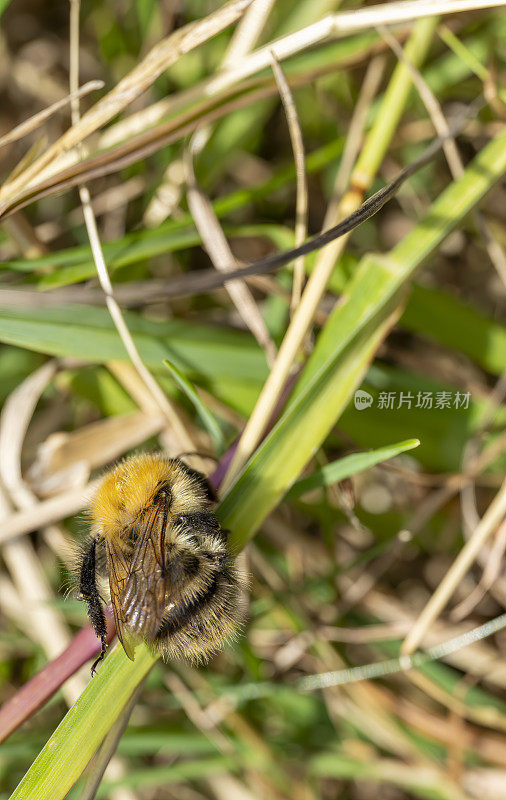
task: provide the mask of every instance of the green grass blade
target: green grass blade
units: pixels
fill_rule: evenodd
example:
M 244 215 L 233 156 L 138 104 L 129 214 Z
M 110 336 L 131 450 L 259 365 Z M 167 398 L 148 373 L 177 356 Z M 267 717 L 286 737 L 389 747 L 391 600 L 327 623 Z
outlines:
M 135 689 L 157 659 L 144 645 L 137 648 L 135 662 L 128 660 L 121 646 L 117 646 L 108 656 L 95 676 L 61 722 L 13 793 L 12 800 L 55 800 L 63 798 L 83 771 L 106 734 L 121 712 Z
M 337 752 L 323 752 L 313 758 L 311 762 L 310 770 L 317 777 L 338 778 L 342 780 L 356 780 L 397 786 L 414 797 L 430 800 L 455 800 L 463 795 L 457 795 L 453 784 L 442 779 L 440 771 L 435 768 L 429 768 L 424 765 L 423 769 L 407 765 L 388 759 L 379 759 L 370 762 L 346 756 Z
M 175 365 L 165 359 L 164 363 L 176 383 L 193 405 L 203 425 L 211 437 L 218 453 L 224 449 L 224 436 L 218 421 L 205 405 L 192 385 Z
M 411 439 L 368 452 L 351 454 L 326 465 L 309 476 L 298 481 L 294 484 L 288 494 L 287 499 L 298 497 L 308 491 L 322 487 L 326 487 L 383 462 L 395 456 L 419 446 L 420 442 L 416 439 Z
M 315 349 L 295 389 L 294 397 L 298 395 L 335 350 L 337 342 L 342 349 L 372 317 L 412 276 L 419 265 L 433 252 L 464 216 L 472 210 L 506 170 L 506 127 L 484 147 L 467 168 L 461 178 L 451 184 L 432 205 L 427 214 L 415 228 L 387 255 L 369 254 L 363 258 L 345 293 L 345 301 L 334 310 L 317 342 Z
M 1 17 L 3 13 L 8 6 L 10 4 L 11 0 L 0 0 L 0 17 Z
M 471 358 L 474 362 L 493 374 L 500 375 L 506 368 L 506 327 L 497 320 L 492 319 L 467 303 L 440 289 L 415 284 L 399 324 L 403 328 L 440 343 Z
M 144 320 L 139 314 L 127 313 L 126 319 L 144 363 L 151 369 L 161 370 L 164 359 L 168 359 L 185 374 L 202 376 L 211 379 L 223 377 L 240 378 L 259 382 L 265 379 L 268 370 L 264 354 L 249 334 L 178 320 L 168 320 L 162 323 Z M 6 309 L 0 310 L 0 341 L 50 355 L 76 357 L 101 364 L 113 360 L 127 360 L 128 356 L 106 309 L 75 305 L 67 308 L 16 310 Z
M 378 318 L 363 329 L 353 342 L 342 352 L 330 357 L 315 378 L 289 407 L 250 460 L 232 488 L 220 505 L 218 513 L 223 526 L 231 530 L 231 547 L 240 549 L 259 527 L 266 516 L 279 503 L 314 453 L 322 443 L 348 402 L 352 393 L 363 377 L 378 345 L 392 324 L 390 309 L 385 307 Z

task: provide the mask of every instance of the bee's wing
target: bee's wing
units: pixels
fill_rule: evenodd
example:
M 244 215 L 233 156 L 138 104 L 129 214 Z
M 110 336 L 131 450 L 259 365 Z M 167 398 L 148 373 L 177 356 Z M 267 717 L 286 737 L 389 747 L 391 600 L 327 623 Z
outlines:
M 131 558 L 127 557 L 109 542 L 107 544 L 111 598 L 119 637 L 127 653 L 131 657 L 125 645 L 129 632 L 142 636 L 148 639 L 154 639 L 162 621 L 167 602 L 168 585 L 164 567 L 164 540 L 166 521 L 166 516 L 162 509 L 155 508 L 146 522 L 145 526 L 140 529 L 137 543 Z
M 129 570 L 129 566 L 121 549 L 112 542 L 106 540 L 106 546 L 110 591 L 111 601 L 116 627 L 118 638 L 122 645 L 128 658 L 134 661 L 134 647 L 126 623 L 124 616 L 122 604 L 123 585 Z

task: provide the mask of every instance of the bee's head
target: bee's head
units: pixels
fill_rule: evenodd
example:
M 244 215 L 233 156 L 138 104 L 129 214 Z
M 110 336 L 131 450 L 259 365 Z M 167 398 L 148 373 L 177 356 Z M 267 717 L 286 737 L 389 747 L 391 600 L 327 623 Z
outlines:
M 185 514 L 204 508 L 206 503 L 200 482 L 189 473 L 181 462 L 155 454 L 144 454 L 129 459 L 121 463 L 107 474 L 97 492 L 91 506 L 91 514 L 102 535 L 127 535 L 129 528 L 151 513 L 155 505 L 159 505 L 162 499 L 166 502 L 168 511 L 168 523 Z

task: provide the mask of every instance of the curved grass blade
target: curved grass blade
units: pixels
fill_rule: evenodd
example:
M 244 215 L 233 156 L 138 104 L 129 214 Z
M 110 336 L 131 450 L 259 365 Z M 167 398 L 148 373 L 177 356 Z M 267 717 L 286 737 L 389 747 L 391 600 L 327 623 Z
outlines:
M 151 668 L 157 659 L 156 655 L 143 646 L 137 648 L 135 662 L 130 661 L 118 644 L 109 655 L 98 672 L 61 722 L 13 793 L 11 800 L 61 800 L 81 774 L 109 730 L 121 713 L 138 685 Z
M 308 491 L 331 485 L 409 450 L 418 447 L 421 442 L 417 439 L 410 439 L 396 444 L 390 445 L 368 452 L 351 454 L 326 465 L 309 476 L 298 481 L 294 484 L 288 494 L 287 499 L 298 497 Z

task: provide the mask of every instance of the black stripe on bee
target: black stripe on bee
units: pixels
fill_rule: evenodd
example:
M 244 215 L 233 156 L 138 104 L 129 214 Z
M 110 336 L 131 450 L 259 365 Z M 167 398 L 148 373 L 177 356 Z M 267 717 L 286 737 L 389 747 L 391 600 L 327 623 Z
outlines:
M 197 575 L 200 569 L 201 565 L 199 557 L 193 554 L 183 551 L 180 555 L 170 559 L 166 566 L 166 570 L 170 583 L 176 586 L 182 586 L 187 581 Z
M 182 527 L 183 531 L 193 532 L 196 534 L 211 534 L 220 535 L 221 531 L 220 524 L 215 515 L 207 510 L 180 515 L 176 521 L 177 525 Z
M 170 617 L 163 619 L 159 629 L 155 638 L 160 638 L 173 635 L 185 627 L 197 617 L 204 608 L 210 604 L 216 595 L 222 581 L 223 573 L 216 573 L 209 584 L 202 593 L 196 596 L 193 600 L 183 603 L 179 606 L 176 605 L 170 612 Z

